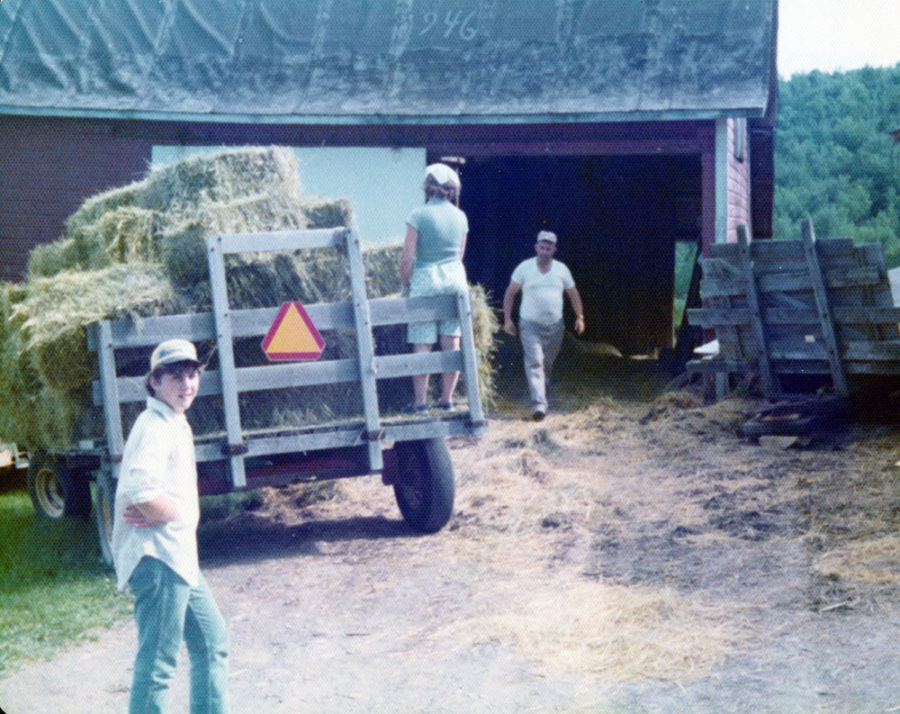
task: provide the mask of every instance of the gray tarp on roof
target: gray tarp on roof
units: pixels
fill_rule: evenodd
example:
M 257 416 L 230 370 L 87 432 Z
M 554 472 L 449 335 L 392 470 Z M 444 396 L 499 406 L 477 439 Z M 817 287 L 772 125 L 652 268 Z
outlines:
M 305 122 L 326 120 L 367 122 L 449 120 L 598 120 L 663 114 L 670 119 L 736 114 L 761 116 L 767 107 L 774 64 L 776 0 L 1 0 L 0 5 L 0 113 L 203 119 L 245 118 L 255 121 Z

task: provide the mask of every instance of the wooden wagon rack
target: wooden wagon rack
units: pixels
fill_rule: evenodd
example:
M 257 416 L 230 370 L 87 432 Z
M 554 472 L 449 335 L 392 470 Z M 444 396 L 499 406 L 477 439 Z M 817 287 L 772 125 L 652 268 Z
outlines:
M 835 394 L 848 396 L 858 375 L 900 375 L 900 308 L 894 306 L 881 244 L 856 245 L 848 238 L 817 240 L 811 220 L 802 222 L 802 241 L 749 241 L 745 226 L 738 227 L 738 243 L 712 245 L 703 260 L 701 291 L 704 307 L 687 310 L 690 324 L 714 331 L 720 347 L 717 357 L 692 360 L 686 364 L 690 372 L 759 373 L 766 396 L 772 398 L 785 394 L 781 386 L 789 375 L 823 375 L 830 378 Z

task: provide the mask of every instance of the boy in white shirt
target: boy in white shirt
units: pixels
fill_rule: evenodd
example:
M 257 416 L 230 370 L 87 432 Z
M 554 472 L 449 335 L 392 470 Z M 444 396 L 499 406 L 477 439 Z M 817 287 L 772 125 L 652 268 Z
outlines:
M 582 300 L 567 265 L 553 259 L 557 246 L 557 235 L 549 231 L 540 231 L 535 246 L 536 257 L 525 260 L 515 268 L 503 299 L 504 329 L 510 335 L 516 335 L 516 327 L 512 319 L 515 296 L 521 291 L 522 297 L 519 313 L 519 334 L 523 346 L 525 371 L 529 387 L 533 419 L 540 422 L 547 412 L 547 384 L 555 360 L 559 353 L 564 333 L 563 312 L 563 293 L 567 294 L 576 317 L 574 329 L 580 336 L 585 328 Z
M 181 642 L 185 641 L 190 659 L 190 712 L 228 712 L 227 683 L 228 635 L 224 621 L 199 569 L 196 533 L 199 517 L 199 502 L 193 433 L 184 415 L 198 392 L 201 369 L 193 343 L 175 338 L 159 344 L 151 355 L 151 370 L 145 381 L 149 395 L 146 409 L 137 418 L 126 442 L 117 484 L 112 547 L 119 590 L 131 586 L 135 596 L 134 615 L 138 631 L 138 645 L 129 704 L 129 714 L 169 711 L 169 688 L 173 678 Z

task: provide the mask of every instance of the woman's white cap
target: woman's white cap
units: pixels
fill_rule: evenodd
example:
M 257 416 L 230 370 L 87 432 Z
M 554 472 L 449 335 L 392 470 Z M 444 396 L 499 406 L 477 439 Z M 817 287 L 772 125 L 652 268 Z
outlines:
M 426 177 L 431 176 L 440 185 L 453 184 L 458 190 L 461 186 L 460 179 L 456 171 L 448 165 L 441 163 L 434 163 L 426 167 Z

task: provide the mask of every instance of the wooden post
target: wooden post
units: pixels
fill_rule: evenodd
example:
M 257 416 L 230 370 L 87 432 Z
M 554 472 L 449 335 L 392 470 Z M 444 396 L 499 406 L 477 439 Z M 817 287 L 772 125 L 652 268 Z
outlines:
M 834 388 L 839 395 L 846 396 L 849 390 L 837 342 L 833 317 L 831 313 L 828 301 L 824 278 L 818 257 L 815 233 L 811 219 L 804 219 L 801 224 L 802 230 L 803 247 L 808 267 L 819 318 L 824 339 Z
M 227 285 L 222 237 L 218 235 L 210 235 L 206 240 L 213 308 L 221 383 L 221 390 L 227 436 L 227 455 L 229 459 L 232 486 L 236 489 L 245 488 L 247 483 L 244 458 L 243 439 L 241 424 L 230 309 L 227 292 Z
M 346 248 L 350 271 L 355 330 L 358 353 L 360 379 L 366 428 L 365 439 L 367 443 L 369 466 L 372 471 L 379 471 L 384 467 L 381 448 L 381 431 L 376 380 L 375 350 L 370 309 L 366 294 L 364 268 L 359 235 L 354 229 L 345 229 Z
M 781 390 L 777 377 L 772 370 L 768 352 L 768 345 L 766 339 L 754 270 L 754 265 L 750 251 L 750 246 L 746 225 L 738 225 L 737 231 L 741 268 L 744 275 L 748 308 L 750 312 L 750 324 L 754 338 L 758 344 L 759 350 L 757 357 L 757 364 L 765 393 L 769 398 Z
M 113 340 L 111 326 L 109 321 L 103 319 L 96 328 L 95 336 L 101 387 L 103 391 L 103 406 L 109 459 L 111 464 L 113 478 L 118 479 L 124 447 L 124 437 L 121 418 L 121 406 L 119 397 Z

